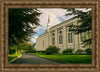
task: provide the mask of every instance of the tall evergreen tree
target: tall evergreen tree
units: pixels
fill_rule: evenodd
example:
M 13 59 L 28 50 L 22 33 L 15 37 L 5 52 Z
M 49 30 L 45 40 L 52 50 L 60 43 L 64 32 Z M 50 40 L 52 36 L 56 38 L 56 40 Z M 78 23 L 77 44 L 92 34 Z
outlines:
M 88 39 L 85 39 L 83 42 L 83 44 L 86 44 L 84 46 L 90 45 L 91 43 L 92 37 L 91 37 L 92 23 L 92 10 L 86 11 L 78 10 L 77 8 L 77 10 L 74 8 L 67 8 L 66 11 L 70 13 L 66 14 L 67 15 L 75 15 L 76 18 L 79 18 L 78 23 L 78 25 L 70 25 L 69 27 L 69 31 L 72 31 L 76 34 L 80 34 L 86 32 L 88 33 Z M 87 9 L 88 9 L 88 8 L 87 7 Z M 89 38 L 89 36 L 90 36 L 90 37 Z
M 18 8 L 20 9 L 15 8 L 17 9 L 9 9 L 9 15 L 8 13 L 9 17 L 9 44 L 10 46 L 15 44 L 22 43 L 24 41 L 28 41 L 29 40 L 29 36 L 30 37 L 35 33 L 33 29 L 36 27 L 32 27 L 32 25 L 35 26 L 39 25 L 39 21 L 38 17 L 41 13 L 40 14 L 39 10 L 35 9 L 36 8 L 32 9 L 27 8 L 29 9 L 22 8 L 24 9 Z

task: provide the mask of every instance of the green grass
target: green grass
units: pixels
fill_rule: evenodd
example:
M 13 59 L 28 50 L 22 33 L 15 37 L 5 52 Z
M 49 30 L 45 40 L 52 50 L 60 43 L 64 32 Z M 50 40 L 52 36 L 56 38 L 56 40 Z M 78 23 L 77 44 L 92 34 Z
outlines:
M 87 64 L 90 63 L 88 64 L 92 63 L 92 55 L 65 55 L 61 54 L 55 55 L 48 55 L 36 53 L 31 53 L 38 56 L 43 57 L 54 60 L 60 61 L 66 63 L 79 64 Z
M 18 57 L 22 54 L 11 54 L 13 55 L 9 55 L 8 58 L 8 62 L 11 62 L 12 59 L 13 61 L 13 59 Z

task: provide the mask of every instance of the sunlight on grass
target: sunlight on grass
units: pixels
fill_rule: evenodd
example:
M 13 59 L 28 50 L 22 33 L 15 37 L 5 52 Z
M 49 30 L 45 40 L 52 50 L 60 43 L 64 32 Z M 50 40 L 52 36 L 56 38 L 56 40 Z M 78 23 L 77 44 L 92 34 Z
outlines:
M 35 53 L 31 53 L 33 54 L 41 57 L 45 57 L 46 58 L 55 60 L 60 61 L 66 63 L 74 63 L 72 64 L 79 63 L 83 63 L 81 64 L 89 63 L 89 65 L 92 61 L 92 56 L 90 55 L 62 55 L 64 54 L 60 55 L 48 55 Z
M 13 55 L 9 55 L 8 58 L 8 62 L 9 62 L 15 58 L 19 57 L 21 54 L 11 54 Z

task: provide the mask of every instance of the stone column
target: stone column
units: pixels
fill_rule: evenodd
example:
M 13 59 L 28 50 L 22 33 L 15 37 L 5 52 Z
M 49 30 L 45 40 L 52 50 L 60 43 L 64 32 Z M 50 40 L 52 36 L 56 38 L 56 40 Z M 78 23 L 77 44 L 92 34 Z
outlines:
M 48 47 L 52 45 L 51 42 L 51 32 L 49 30 L 48 35 Z
M 67 47 L 67 38 L 66 34 L 67 36 L 66 31 L 66 26 L 63 26 L 63 42 L 64 48 L 62 49 L 66 49 Z
M 55 31 L 55 46 L 58 47 L 58 33 L 56 28 Z

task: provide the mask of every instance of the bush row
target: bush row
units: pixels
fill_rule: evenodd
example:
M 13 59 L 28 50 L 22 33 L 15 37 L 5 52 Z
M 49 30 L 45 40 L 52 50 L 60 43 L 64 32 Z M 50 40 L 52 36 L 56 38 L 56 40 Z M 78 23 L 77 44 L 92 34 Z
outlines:
M 84 50 L 79 49 L 74 53 L 73 53 L 73 49 L 67 49 L 63 50 L 63 53 L 66 54 L 71 54 L 71 53 L 74 54 L 78 54 L 76 55 L 80 54 L 79 55 L 83 54 L 81 55 L 86 54 L 91 55 L 92 52 L 90 48 L 88 48 Z
M 84 51 L 80 49 L 79 49 L 74 53 L 73 54 L 73 49 L 69 48 L 62 51 L 64 52 L 61 53 L 65 54 L 67 54 L 74 55 L 72 54 L 81 55 L 85 55 L 86 54 L 91 55 L 92 52 L 90 48 L 85 49 Z M 45 54 L 55 54 L 59 53 L 59 51 L 60 49 L 55 46 L 50 46 L 45 50 Z

